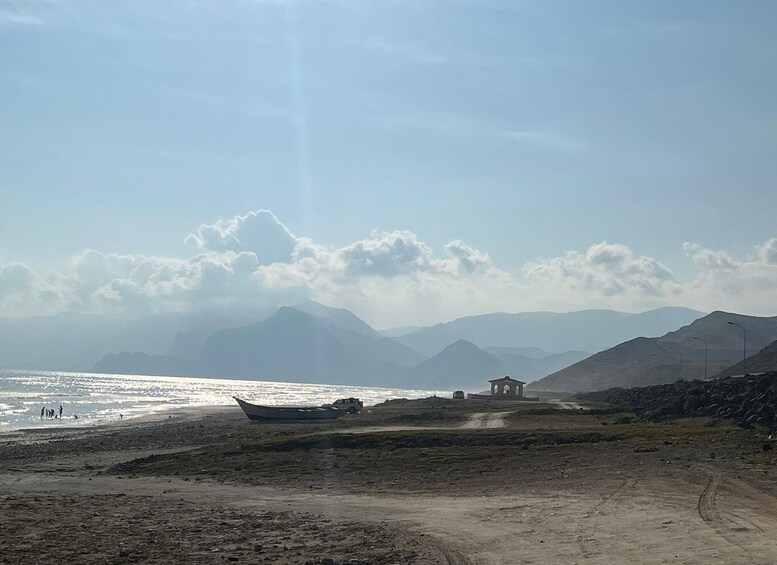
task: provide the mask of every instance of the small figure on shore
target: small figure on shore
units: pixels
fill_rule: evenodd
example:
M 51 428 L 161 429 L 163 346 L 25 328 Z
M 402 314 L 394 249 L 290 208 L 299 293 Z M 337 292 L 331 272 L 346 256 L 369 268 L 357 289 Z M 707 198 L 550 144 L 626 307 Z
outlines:
M 120 420 L 123 420 L 123 414 L 120 413 Z
M 59 416 L 61 419 L 63 411 L 63 407 L 61 404 L 59 407 Z
M 45 406 L 41 409 L 40 418 L 43 419 L 44 415 L 46 409 Z

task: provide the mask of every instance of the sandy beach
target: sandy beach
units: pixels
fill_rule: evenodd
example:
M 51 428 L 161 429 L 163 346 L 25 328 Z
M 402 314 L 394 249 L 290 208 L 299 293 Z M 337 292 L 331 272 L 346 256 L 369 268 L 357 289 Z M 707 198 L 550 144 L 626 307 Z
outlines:
M 488 563 L 777 563 L 777 494 L 773 451 L 763 451 L 763 431 L 738 429 L 727 422 L 698 418 L 655 423 L 628 421 L 629 415 L 600 409 L 589 412 L 543 403 L 496 403 L 429 399 L 421 401 L 392 401 L 328 423 L 294 424 L 249 423 L 237 407 L 204 409 L 83 429 L 28 431 L 0 436 L 0 563 L 64 562 L 69 563 Z

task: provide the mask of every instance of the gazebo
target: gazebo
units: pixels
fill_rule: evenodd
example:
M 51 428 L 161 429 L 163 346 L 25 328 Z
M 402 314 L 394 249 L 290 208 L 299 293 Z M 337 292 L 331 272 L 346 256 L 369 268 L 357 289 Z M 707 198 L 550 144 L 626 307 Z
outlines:
M 501 378 L 492 380 L 489 380 L 491 396 L 495 398 L 523 398 L 523 389 L 525 382 L 513 379 L 509 376 L 506 376 Z

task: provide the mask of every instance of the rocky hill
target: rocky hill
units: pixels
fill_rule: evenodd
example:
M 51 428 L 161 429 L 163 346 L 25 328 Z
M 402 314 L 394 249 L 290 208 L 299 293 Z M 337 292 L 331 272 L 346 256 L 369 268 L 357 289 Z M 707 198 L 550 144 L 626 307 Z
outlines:
M 639 338 L 628 341 L 576 363 L 531 384 L 532 390 L 567 391 L 576 392 L 606 389 L 610 387 L 628 387 L 667 383 L 677 380 L 703 378 L 705 374 L 705 340 L 708 345 L 706 371 L 708 377 L 716 374 L 742 359 L 743 335 L 741 328 L 727 324 L 732 321 L 744 326 L 747 331 L 748 351 L 754 353 L 777 339 L 777 317 L 756 317 L 716 311 L 684 327 L 658 338 Z

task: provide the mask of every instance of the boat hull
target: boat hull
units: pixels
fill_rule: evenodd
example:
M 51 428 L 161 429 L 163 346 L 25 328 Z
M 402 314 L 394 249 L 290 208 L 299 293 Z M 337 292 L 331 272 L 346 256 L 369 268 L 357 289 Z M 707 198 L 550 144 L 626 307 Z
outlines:
M 268 406 L 252 404 L 235 397 L 234 397 L 246 415 L 251 420 L 259 420 L 263 421 L 272 420 L 301 421 L 299 420 L 326 420 L 338 418 L 344 414 L 344 411 L 329 407 L 305 407 L 283 406 Z

